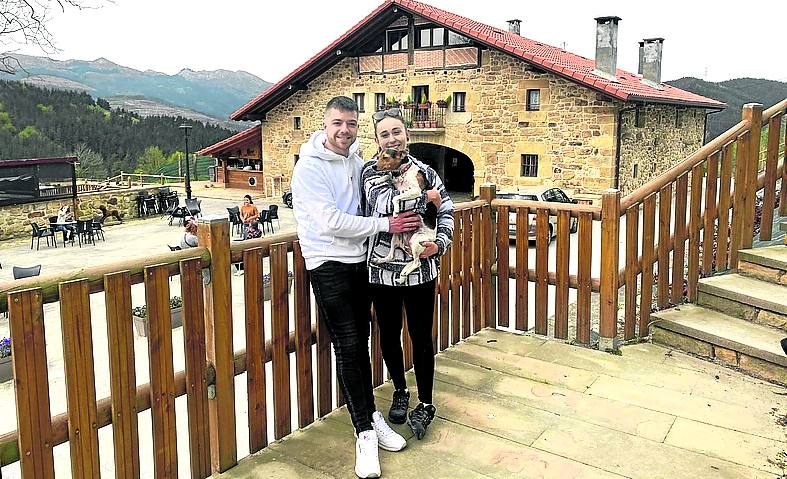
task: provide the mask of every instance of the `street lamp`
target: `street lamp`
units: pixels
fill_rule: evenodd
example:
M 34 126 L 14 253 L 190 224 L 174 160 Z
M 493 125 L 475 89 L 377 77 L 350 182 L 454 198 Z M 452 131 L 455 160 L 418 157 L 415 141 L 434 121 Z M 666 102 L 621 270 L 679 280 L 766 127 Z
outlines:
M 178 127 L 183 130 L 185 138 L 185 167 L 186 165 L 185 174 L 185 184 L 186 198 L 191 200 L 191 192 L 192 194 L 190 179 L 189 152 L 188 142 L 190 131 L 192 128 L 192 126 L 184 123 Z

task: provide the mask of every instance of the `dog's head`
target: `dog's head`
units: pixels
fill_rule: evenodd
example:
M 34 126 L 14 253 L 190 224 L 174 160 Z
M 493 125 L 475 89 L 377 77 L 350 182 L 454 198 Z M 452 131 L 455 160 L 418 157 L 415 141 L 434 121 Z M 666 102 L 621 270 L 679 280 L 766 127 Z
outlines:
M 102 213 L 104 213 L 108 211 L 105 205 L 99 205 L 98 208 Z
M 405 149 L 401 150 L 394 148 L 384 148 L 379 151 L 376 156 L 377 161 L 376 170 L 379 171 L 391 172 L 399 169 L 407 160 L 408 154 L 408 150 Z

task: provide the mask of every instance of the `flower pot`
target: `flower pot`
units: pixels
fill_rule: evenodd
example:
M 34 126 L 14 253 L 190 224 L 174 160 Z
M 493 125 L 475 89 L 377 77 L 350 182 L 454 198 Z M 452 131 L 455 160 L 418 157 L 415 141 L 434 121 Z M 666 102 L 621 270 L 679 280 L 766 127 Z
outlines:
M 430 127 L 432 128 L 436 128 L 438 127 L 438 123 L 437 120 L 431 120 L 430 123 Z
M 138 335 L 146 338 L 148 334 L 148 321 L 146 317 L 133 316 L 134 327 Z M 183 318 L 183 307 L 171 309 L 171 325 L 172 329 L 182 326 Z
M 271 292 L 270 283 L 265 283 L 264 286 L 263 291 L 264 301 L 270 301 L 271 299 Z M 288 281 L 288 292 L 291 292 L 293 282 L 293 278 L 289 276 Z
M 13 369 L 12 356 L 8 356 L 6 357 L 0 358 L 0 383 L 8 381 L 13 379 Z

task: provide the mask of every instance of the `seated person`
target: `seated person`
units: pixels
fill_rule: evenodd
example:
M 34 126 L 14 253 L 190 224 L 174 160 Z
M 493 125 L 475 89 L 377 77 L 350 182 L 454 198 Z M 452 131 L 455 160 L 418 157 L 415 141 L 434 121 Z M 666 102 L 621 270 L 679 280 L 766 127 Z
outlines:
M 240 208 L 240 218 L 245 226 L 243 230 L 243 238 L 246 239 L 247 235 L 248 226 L 254 223 L 257 223 L 259 219 L 259 211 L 253 203 L 251 196 L 247 194 L 244 197 L 242 206 Z
M 244 239 L 249 239 L 258 238 L 262 237 L 262 232 L 260 229 L 259 222 L 254 221 L 245 228 L 244 232 Z
M 55 224 L 54 231 L 62 231 L 63 233 L 64 242 L 73 240 L 75 231 L 75 227 L 71 225 L 63 224 L 62 223 L 73 222 L 75 221 L 73 211 L 72 213 L 70 204 L 59 207 L 57 218 L 57 223 L 61 223 L 56 225 Z
M 197 225 L 193 218 L 186 221 L 185 231 L 181 239 L 180 244 L 181 249 L 185 249 L 198 246 Z

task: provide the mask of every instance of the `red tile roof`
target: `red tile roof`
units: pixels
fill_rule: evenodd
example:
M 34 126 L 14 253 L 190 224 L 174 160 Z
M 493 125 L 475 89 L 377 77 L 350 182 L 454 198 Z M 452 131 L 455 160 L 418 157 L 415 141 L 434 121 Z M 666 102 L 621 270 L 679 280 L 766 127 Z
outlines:
M 228 151 L 236 150 L 250 143 L 255 143 L 261 145 L 262 141 L 262 132 L 261 125 L 256 125 L 252 127 L 200 150 L 195 154 L 203 156 L 214 156 L 217 154 Z
M 386 8 L 396 6 L 461 33 L 474 40 L 521 59 L 542 69 L 571 80 L 622 101 L 641 101 L 653 103 L 673 103 L 714 108 L 724 108 L 724 103 L 673 87 L 663 83 L 658 88 L 643 83 L 638 75 L 620 69 L 616 71 L 617 83 L 594 73 L 595 61 L 537 41 L 497 28 L 412 0 L 387 0 L 335 41 L 277 83 L 266 90 L 231 115 L 231 120 L 240 119 L 265 100 L 296 82 L 297 78 L 317 61 L 327 55 L 332 55 L 337 63 L 342 58 L 334 53 L 349 38 L 359 32 Z M 276 105 L 266 105 L 269 109 Z

